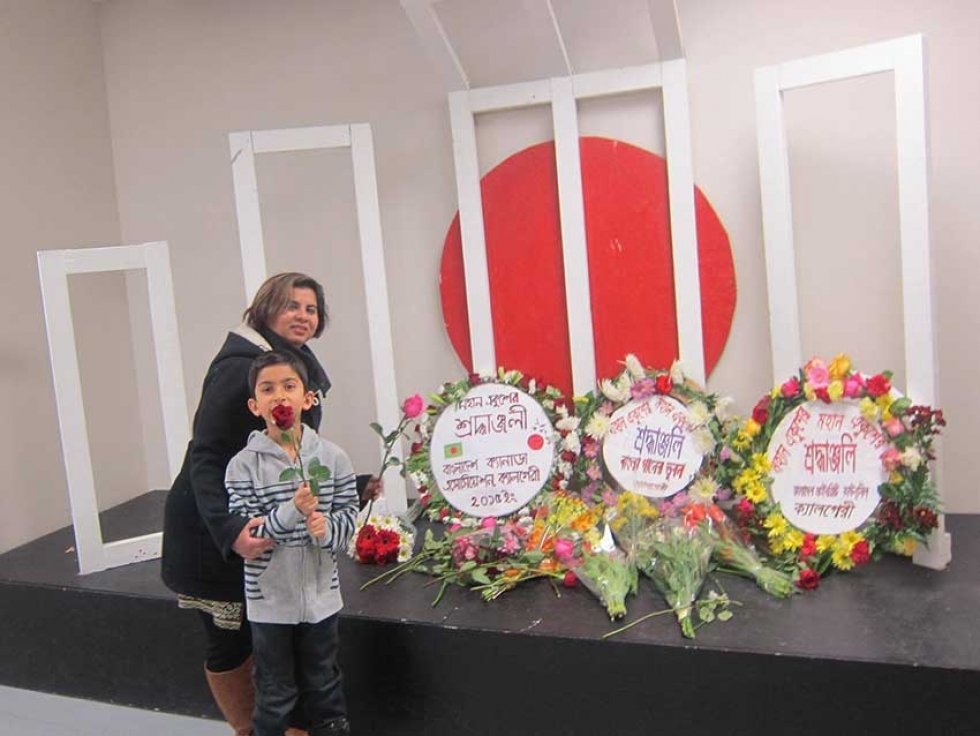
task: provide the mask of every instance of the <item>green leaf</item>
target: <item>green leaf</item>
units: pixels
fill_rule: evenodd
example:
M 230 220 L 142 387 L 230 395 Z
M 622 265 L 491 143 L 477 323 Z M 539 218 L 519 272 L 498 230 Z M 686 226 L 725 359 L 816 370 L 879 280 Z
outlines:
M 463 563 L 459 568 L 461 572 L 466 572 L 475 569 L 477 566 L 477 562 L 473 561 L 474 560 L 470 560 Z
M 388 459 L 385 465 L 386 468 L 389 467 L 397 466 L 401 465 L 401 460 L 396 457 L 392 457 Z
M 487 585 L 491 584 L 491 581 L 487 575 L 485 569 L 481 568 L 473 569 L 471 577 L 474 581 L 482 584 Z
M 728 610 L 723 610 L 717 614 L 717 619 L 722 622 L 728 621 L 733 617 L 733 613 Z
M 526 552 L 523 556 L 526 561 L 532 565 L 537 564 L 543 560 L 545 556 L 543 552 L 539 550 L 534 550 Z
M 285 469 L 281 472 L 279 477 L 279 481 L 286 481 L 302 477 L 298 469 L 293 467 L 290 467 Z
M 372 422 L 368 425 L 384 440 L 385 435 L 381 425 L 376 422 Z
M 912 405 L 912 401 L 907 397 L 903 397 L 893 402 L 889 410 L 893 416 L 902 416 Z
M 318 480 L 314 478 L 310 478 L 308 481 L 312 494 L 316 497 L 319 493 L 319 484 Z

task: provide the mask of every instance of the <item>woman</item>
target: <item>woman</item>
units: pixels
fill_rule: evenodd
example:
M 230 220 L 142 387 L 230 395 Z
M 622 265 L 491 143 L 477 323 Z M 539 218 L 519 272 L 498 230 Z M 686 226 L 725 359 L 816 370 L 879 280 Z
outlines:
M 301 273 L 282 273 L 264 282 L 243 315 L 244 323 L 230 333 L 207 371 L 193 425 L 193 434 L 182 467 L 166 500 L 162 557 L 162 577 L 165 584 L 177 593 L 180 607 L 197 610 L 207 634 L 206 677 L 215 701 L 238 736 L 250 735 L 254 694 L 251 676 L 251 635 L 243 613 L 243 559 L 253 559 L 270 548 L 273 541 L 251 537 L 250 530 L 262 521 L 229 514 L 224 479 L 227 462 L 246 445 L 249 434 L 265 425 L 248 410 L 249 391 L 247 373 L 255 356 L 272 349 L 295 354 L 305 363 L 315 398 L 313 407 L 301 417 L 303 422 L 318 430 L 322 415 L 321 401 L 331 385 L 326 373 L 306 343 L 323 332 L 327 318 L 323 289 L 317 281 Z M 380 491 L 380 482 L 362 475 L 357 483 L 363 495 L 374 496 Z

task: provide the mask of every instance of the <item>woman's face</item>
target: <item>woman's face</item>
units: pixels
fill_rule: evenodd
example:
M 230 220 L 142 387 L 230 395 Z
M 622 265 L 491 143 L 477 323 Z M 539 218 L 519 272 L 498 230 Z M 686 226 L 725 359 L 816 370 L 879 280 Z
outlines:
M 296 347 L 302 347 L 314 334 L 318 327 L 320 316 L 317 309 L 317 301 L 315 292 L 308 288 L 294 288 L 291 299 L 283 311 L 273 318 L 269 326 L 272 331 Z

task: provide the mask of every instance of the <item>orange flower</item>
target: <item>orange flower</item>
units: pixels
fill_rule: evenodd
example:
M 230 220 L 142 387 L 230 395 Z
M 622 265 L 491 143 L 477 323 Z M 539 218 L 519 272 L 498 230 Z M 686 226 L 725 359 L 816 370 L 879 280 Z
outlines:
M 695 527 L 704 520 L 707 514 L 707 509 L 703 504 L 692 503 L 683 508 L 685 526 L 690 529 Z
M 546 558 L 539 564 L 539 570 L 542 572 L 552 572 L 556 571 L 558 566 L 556 561 L 551 558 Z
M 504 578 L 513 579 L 519 577 L 521 573 L 520 571 L 514 568 L 510 568 L 503 573 Z

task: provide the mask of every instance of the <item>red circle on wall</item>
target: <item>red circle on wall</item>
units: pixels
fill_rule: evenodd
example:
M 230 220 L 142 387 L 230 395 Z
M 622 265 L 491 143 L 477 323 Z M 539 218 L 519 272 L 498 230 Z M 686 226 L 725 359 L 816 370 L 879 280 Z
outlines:
M 597 378 L 618 375 L 624 355 L 632 352 L 647 366 L 667 368 L 678 356 L 666 165 L 662 157 L 628 144 L 603 138 L 581 137 L 580 148 Z M 535 145 L 506 159 L 483 177 L 481 183 L 496 359 L 499 366 L 522 371 L 571 394 L 572 382 L 562 255 L 554 142 Z M 728 235 L 704 194 L 695 187 L 695 203 L 700 269 L 702 318 L 706 374 L 710 374 L 721 355 L 731 327 L 736 298 L 734 267 Z M 447 233 L 442 257 L 440 290 L 447 331 L 456 353 L 469 372 L 472 364 L 458 212 Z

